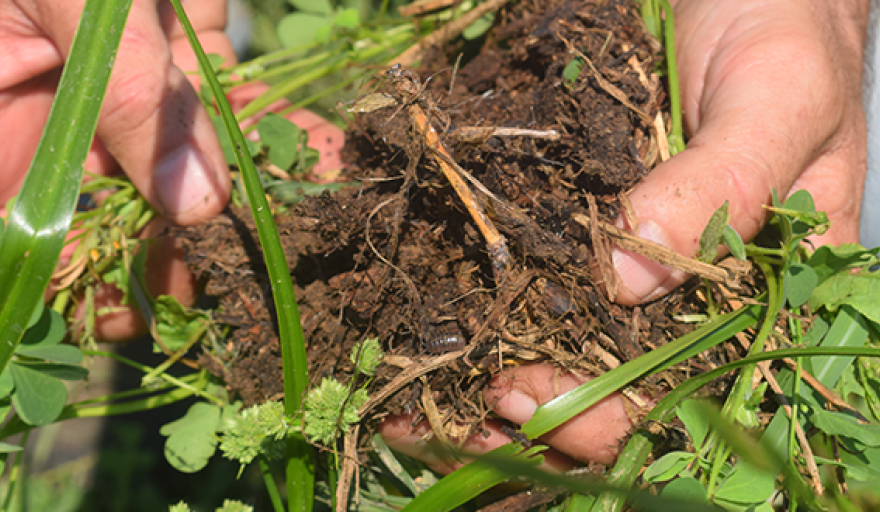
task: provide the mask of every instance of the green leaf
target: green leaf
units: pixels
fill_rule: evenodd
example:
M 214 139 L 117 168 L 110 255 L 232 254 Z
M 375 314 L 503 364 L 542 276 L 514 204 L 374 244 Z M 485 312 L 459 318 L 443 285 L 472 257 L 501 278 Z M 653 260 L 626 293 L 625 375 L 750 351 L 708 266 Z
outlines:
M 515 444 L 511 443 L 497 448 L 446 476 L 439 482 L 419 495 L 404 508 L 402 512 L 415 512 L 429 510 L 436 512 L 450 511 L 509 478 L 508 474 L 498 462 L 498 459 L 507 458 L 535 467 L 542 463 L 544 458 L 537 454 L 546 447 L 537 447 L 526 450 Z
M 697 455 L 693 453 L 678 451 L 674 451 L 666 454 L 656 461 L 644 471 L 643 477 L 647 483 L 663 482 L 671 480 L 677 476 L 690 464 L 696 459 Z
M 153 305 L 157 331 L 164 345 L 172 351 L 176 351 L 183 347 L 191 338 L 203 330 L 205 323 L 210 321 L 204 312 L 182 306 L 173 296 L 164 295 L 157 297 Z M 155 352 L 161 352 L 161 348 L 154 346 Z
M 333 10 L 329 0 L 289 0 L 291 4 L 297 9 L 306 12 L 321 14 L 331 14 Z
M 572 59 L 565 67 L 562 72 L 563 84 L 569 88 L 573 88 L 586 62 L 579 56 Z
M 45 359 L 50 361 L 72 365 L 77 365 L 81 363 L 83 358 L 82 351 L 77 347 L 70 345 L 50 345 L 46 346 L 40 345 L 31 347 L 21 344 L 15 354 L 29 357 Z
M 867 481 L 880 479 L 880 448 L 872 447 L 858 453 L 853 453 L 843 450 L 840 451 L 840 459 L 847 472 L 848 476 L 859 481 Z M 831 464 L 837 464 L 837 461 L 822 461 Z
M 730 251 L 733 256 L 739 260 L 744 261 L 746 260 L 747 256 L 744 242 L 737 232 L 733 228 L 730 224 L 725 224 L 722 234 L 722 241 L 724 244 Z
M 352 349 L 351 359 L 359 373 L 369 376 L 374 375 L 376 369 L 382 361 L 384 354 L 381 348 L 378 338 L 367 338 Z
M 10 394 L 14 388 L 14 383 L 12 379 L 12 375 L 10 370 L 6 369 L 0 375 L 0 399 L 2 399 Z
M 843 272 L 829 278 L 816 288 L 809 302 L 811 309 L 815 310 L 824 307 L 830 311 L 836 311 L 841 305 L 848 304 L 874 323 L 880 323 L 880 303 L 877 299 L 876 291 L 880 285 L 880 273 L 873 272 L 869 273 L 851 274 Z
M 197 402 L 190 407 L 184 417 L 163 426 L 160 430 L 161 435 L 168 437 L 166 441 L 164 450 L 165 456 L 169 463 L 181 472 L 190 473 L 197 472 L 206 466 L 208 461 L 213 455 L 219 442 L 216 433 L 218 429 L 221 412 L 221 408 L 216 405 L 204 402 Z
M 810 266 L 800 263 L 792 263 L 788 269 L 787 282 L 788 286 L 787 291 L 787 299 L 791 308 L 798 308 L 807 302 L 811 296 L 818 283 L 818 277 L 816 273 Z
M 0 442 L 0 453 L 13 453 L 21 451 L 22 447 L 18 445 L 15 445 L 3 442 Z
M 66 324 L 62 315 L 50 308 L 45 308 L 38 321 L 31 327 L 30 327 L 22 338 L 20 348 L 24 346 L 49 345 L 55 345 L 60 344 L 63 339 L 66 332 Z
M 878 262 L 877 254 L 880 248 L 867 249 L 857 244 L 845 244 L 838 246 L 823 245 L 816 249 L 809 259 L 807 263 L 816 273 L 820 283 L 829 277 L 847 269 L 858 268 L 874 265 Z
M 83 166 L 92 142 L 105 91 L 132 0 L 87 0 L 66 63 L 63 68 L 55 99 L 37 150 L 18 197 L 8 217 L 7 228 L 0 242 L 0 373 L 6 367 L 35 309 L 44 299 L 44 293 L 58 261 L 77 201 L 83 174 Z
M 729 201 L 724 201 L 726 202 L 713 213 L 703 231 L 699 240 L 699 245 L 696 256 L 699 261 L 710 263 L 716 259 L 718 252 L 718 248 L 723 237 L 724 229 L 728 222 L 729 215 L 728 214 Z
M 705 416 L 701 414 L 702 408 L 697 399 L 689 399 L 680 404 L 676 409 L 678 417 L 684 424 L 694 446 L 701 446 L 703 443 L 708 432 L 709 426 Z
M 19 367 L 25 366 L 32 370 L 37 371 L 53 378 L 63 380 L 84 380 L 88 375 L 88 370 L 80 366 L 68 364 L 44 363 L 17 360 L 16 363 Z
M 359 11 L 355 8 L 346 8 L 338 11 L 334 19 L 333 24 L 344 29 L 353 30 L 357 29 L 361 23 Z
M 706 489 L 699 481 L 692 477 L 682 477 L 674 480 L 665 486 L 660 495 L 670 498 L 678 499 L 700 503 L 706 503 L 705 499 Z
M 818 409 L 812 410 L 811 419 L 815 427 L 830 435 L 847 437 L 857 441 L 863 445 L 869 447 L 880 447 L 880 427 L 871 424 L 863 425 L 859 423 L 857 419 L 843 413 Z
M 285 171 L 289 170 L 298 159 L 300 148 L 306 144 L 308 137 L 306 132 L 287 119 L 274 113 L 268 113 L 258 122 L 257 129 L 259 133 L 261 142 L 268 148 L 268 157 L 273 164 Z
M 864 345 L 869 333 L 867 325 L 863 316 L 848 306 L 843 306 L 838 312 L 834 321 L 823 339 L 821 346 L 826 347 L 860 347 Z M 818 356 L 807 358 L 804 362 L 805 368 L 816 378 L 832 389 L 844 371 L 851 365 L 854 358 L 845 356 Z M 825 384 L 827 380 L 833 384 Z
M 12 402 L 18 413 L 26 423 L 37 426 L 43 426 L 52 423 L 59 415 L 64 407 L 67 400 L 67 390 L 63 383 L 57 378 L 31 367 L 12 362 L 9 368 L 15 387 L 12 397 Z
M 304 47 L 313 44 L 318 40 L 319 32 L 329 26 L 332 19 L 327 16 L 296 12 L 287 15 L 281 19 L 277 27 L 277 31 L 279 39 L 285 48 L 295 48 Z
M 775 488 L 776 475 L 758 468 L 746 462 L 737 465 L 732 472 L 721 484 L 715 494 L 714 498 L 739 503 L 757 503 L 765 501 L 773 492 Z
M 305 196 L 318 196 L 326 191 L 332 193 L 347 187 L 356 186 L 356 182 L 346 183 L 328 183 L 324 184 L 304 181 L 283 181 L 279 180 L 271 183 L 266 186 L 267 193 L 276 201 L 286 204 L 294 204 L 300 202 Z
M 463 30 L 462 37 L 466 40 L 471 41 L 477 39 L 485 34 L 492 26 L 496 17 L 493 12 L 489 12 L 475 20 Z

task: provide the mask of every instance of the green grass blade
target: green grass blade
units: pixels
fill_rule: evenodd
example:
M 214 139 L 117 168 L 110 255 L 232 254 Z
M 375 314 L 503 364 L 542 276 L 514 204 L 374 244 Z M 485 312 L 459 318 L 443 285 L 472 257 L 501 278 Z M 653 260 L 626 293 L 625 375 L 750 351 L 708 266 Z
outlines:
M 0 243 L 0 372 L 6 367 L 33 313 L 40 302 L 58 261 L 75 207 L 83 174 L 83 166 L 91 144 L 112 67 L 132 0 L 87 0 L 73 43 L 43 135 L 19 195 L 9 215 L 6 231 Z
M 628 362 L 539 407 L 531 419 L 522 426 L 522 433 L 532 439 L 550 431 L 629 383 L 645 375 L 663 370 L 726 340 L 755 323 L 758 319 L 763 306 L 752 305 L 719 317 L 684 336 L 636 359 Z
M 308 363 L 295 294 L 277 229 L 259 177 L 247 148 L 246 142 L 209 61 L 200 44 L 179 0 L 172 0 L 172 4 L 211 89 L 228 135 L 233 143 L 233 148 L 253 213 L 271 284 L 279 326 L 282 352 L 284 387 L 285 413 L 301 420 L 302 401 L 308 386 Z M 302 435 L 297 433 L 290 437 L 287 456 L 287 475 L 288 507 L 290 511 L 311 510 L 314 491 L 314 451 Z
M 496 449 L 448 475 L 411 501 L 401 512 L 433 511 L 438 512 L 449 511 L 463 504 L 492 487 L 505 481 L 512 476 L 504 468 L 506 463 L 516 461 L 528 464 L 531 468 L 543 462 L 543 457 L 534 455 L 544 448 L 524 450 L 516 444 L 507 444 Z

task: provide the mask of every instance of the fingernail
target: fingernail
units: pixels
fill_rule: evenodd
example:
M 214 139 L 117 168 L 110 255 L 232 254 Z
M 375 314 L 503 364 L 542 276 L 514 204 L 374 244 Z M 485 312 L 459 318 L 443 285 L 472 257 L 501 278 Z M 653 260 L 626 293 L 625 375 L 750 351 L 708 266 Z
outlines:
M 643 300 L 653 295 L 658 288 L 671 274 L 672 270 L 643 256 L 627 251 L 615 247 L 612 251 L 612 261 L 622 286 L 629 290 L 636 299 Z M 645 239 L 669 247 L 668 237 L 658 224 L 649 220 L 639 222 L 638 236 Z
M 210 201 L 210 195 L 214 193 L 214 175 L 203 154 L 191 145 L 184 144 L 164 158 L 156 168 L 154 176 L 154 185 L 163 213 L 172 217 L 196 209 Z
M 503 413 L 498 413 L 506 418 L 521 425 L 531 419 L 538 406 L 534 399 L 516 388 L 512 388 L 510 392 L 505 396 L 499 406 L 503 405 L 505 409 Z

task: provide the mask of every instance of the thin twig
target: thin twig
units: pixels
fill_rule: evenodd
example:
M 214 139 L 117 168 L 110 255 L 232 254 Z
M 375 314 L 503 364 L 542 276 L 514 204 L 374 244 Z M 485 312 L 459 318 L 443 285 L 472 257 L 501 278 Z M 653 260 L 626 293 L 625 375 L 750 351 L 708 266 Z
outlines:
M 658 243 L 643 239 L 611 224 L 600 221 L 597 226 L 614 239 L 614 243 L 623 249 L 635 252 L 652 260 L 672 268 L 704 278 L 714 282 L 721 282 L 732 288 L 737 288 L 738 275 L 727 269 L 714 265 L 702 262 L 683 256 L 672 250 Z M 590 230 L 591 219 L 585 215 L 577 213 L 570 218 Z

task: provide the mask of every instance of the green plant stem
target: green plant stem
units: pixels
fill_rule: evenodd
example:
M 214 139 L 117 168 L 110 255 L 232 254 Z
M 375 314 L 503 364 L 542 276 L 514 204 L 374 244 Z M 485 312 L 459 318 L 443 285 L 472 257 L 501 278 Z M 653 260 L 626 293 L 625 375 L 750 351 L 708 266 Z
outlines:
M 181 348 L 171 355 L 168 359 L 158 366 L 151 370 L 141 379 L 146 387 L 158 376 L 162 374 L 189 351 L 195 343 L 199 341 L 208 329 L 211 324 L 206 320 L 199 322 L 199 327 L 190 337 Z
M 3 505 L 1 511 L 9 511 L 12 501 L 12 497 L 17 491 L 23 487 L 22 483 L 23 473 L 22 467 L 25 448 L 30 432 L 26 431 L 21 438 L 20 443 L 21 450 L 16 453 L 12 468 L 11 468 L 8 479 L 7 490 Z M 21 507 L 21 500 L 19 503 Z
M 288 437 L 286 459 L 286 484 L 288 495 L 288 507 L 291 512 L 311 511 L 314 494 L 314 451 L 301 433 L 303 429 L 302 403 L 308 386 L 308 362 L 296 298 L 278 232 L 258 174 L 255 168 L 244 137 L 208 59 L 204 52 L 179 0 L 172 0 L 172 5 L 185 32 L 214 97 L 226 131 L 230 138 L 235 156 L 248 197 L 263 250 L 276 310 L 282 354 L 284 399 L 285 413 L 293 418 L 299 429 Z
M 673 9 L 668 0 L 658 0 L 664 14 L 664 44 L 667 62 L 667 74 L 669 86 L 670 106 L 671 124 L 669 138 L 670 154 L 674 156 L 685 149 L 683 130 L 681 101 L 677 65 L 675 38 L 675 26 Z
M 359 46 L 356 42 L 353 49 L 340 55 L 338 52 L 328 53 L 325 64 L 320 67 L 316 67 L 291 79 L 274 86 L 240 110 L 236 116 L 239 121 L 248 118 L 266 108 L 274 102 L 287 96 L 298 89 L 318 79 L 342 70 L 354 63 L 368 61 L 377 57 L 397 45 L 401 44 L 412 37 L 412 33 L 408 31 L 401 31 L 390 34 L 385 44 L 372 44 Z M 400 52 L 393 50 L 392 55 Z M 297 64 L 292 62 L 291 66 Z
M 139 400 L 116 404 L 105 404 L 88 406 L 78 403 L 67 405 L 55 420 L 56 423 L 70 419 L 93 417 L 103 417 L 135 413 L 150 410 L 182 400 L 193 395 L 188 389 L 176 388 L 170 391 Z M 0 439 L 4 439 L 10 436 L 29 431 L 36 427 L 26 424 L 16 415 L 9 419 L 0 429 Z
M 284 512 L 284 506 L 282 500 L 269 464 L 264 456 L 261 455 L 257 457 L 262 477 L 271 501 L 275 512 Z
M 772 267 L 766 262 L 759 260 L 755 260 L 756 265 L 760 268 L 765 277 L 769 294 L 768 305 L 761 326 L 749 351 L 750 356 L 756 355 L 762 352 L 765 344 L 776 322 L 777 316 L 782 308 L 783 295 L 780 282 Z M 732 393 L 723 406 L 721 416 L 732 422 L 736 414 L 743 406 L 747 389 L 751 387 L 756 365 L 744 366 L 734 384 Z M 707 436 L 704 447 L 712 447 L 710 457 L 713 462 L 706 488 L 708 497 L 715 493 L 716 478 L 726 460 L 730 452 L 718 438 L 717 433 L 713 431 L 711 435 Z
M 203 391 L 203 389 L 197 389 L 180 378 L 175 377 L 165 373 L 160 373 L 156 375 L 170 384 L 180 388 L 188 390 L 192 394 L 198 396 L 219 406 L 225 405 L 225 402 L 217 397 Z M 111 352 L 95 351 L 82 351 L 86 355 L 99 355 L 113 359 L 138 370 L 148 375 L 155 373 L 155 369 L 132 360 L 123 356 Z
M 717 487 L 718 477 L 725 462 L 730 455 L 732 451 L 731 447 L 725 443 L 719 443 L 714 447 L 716 448 L 714 462 L 710 469 L 708 480 L 706 487 L 706 499 L 709 500 L 714 493 L 714 489 Z

